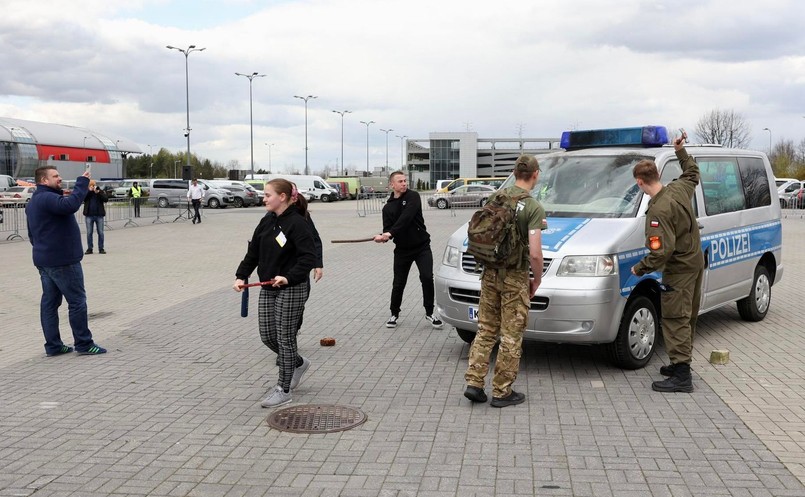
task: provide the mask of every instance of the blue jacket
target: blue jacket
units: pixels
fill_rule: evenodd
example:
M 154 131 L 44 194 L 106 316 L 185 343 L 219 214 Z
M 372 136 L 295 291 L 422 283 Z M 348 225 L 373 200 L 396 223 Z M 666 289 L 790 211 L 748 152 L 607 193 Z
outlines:
M 79 227 L 75 216 L 88 192 L 89 179 L 81 175 L 76 181 L 74 189 L 69 196 L 63 196 L 61 191 L 39 183 L 26 208 L 26 212 L 29 240 L 33 247 L 33 261 L 35 266 L 44 267 L 56 267 L 79 263 L 83 257 L 83 249 Z

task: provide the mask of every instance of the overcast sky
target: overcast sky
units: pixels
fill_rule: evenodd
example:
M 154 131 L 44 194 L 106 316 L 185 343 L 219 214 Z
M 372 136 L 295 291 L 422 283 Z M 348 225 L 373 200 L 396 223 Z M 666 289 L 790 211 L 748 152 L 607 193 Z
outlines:
M 752 146 L 766 151 L 771 140 L 788 139 L 798 143 L 805 135 L 805 7 L 798 1 L 694 0 L 551 0 L 487 1 L 465 0 L 197 0 L 193 1 L 151 0 L 4 0 L 0 24 L 0 116 L 81 126 L 135 140 L 145 152 L 163 147 L 175 152 L 186 150 L 185 56 L 165 45 L 206 48 L 189 56 L 191 150 L 198 155 L 226 164 L 235 158 L 245 170 L 250 162 L 249 81 L 234 72 L 266 74 L 253 82 L 254 168 L 268 168 L 270 147 L 272 168 L 278 172 L 293 166 L 305 169 L 305 104 L 293 95 L 317 95 L 308 104 L 309 163 L 312 170 L 335 166 L 341 155 L 341 117 L 331 110 L 351 110 L 344 120 L 344 154 L 347 167 L 366 168 L 366 127 L 358 121 L 376 121 L 369 128 L 370 166 L 385 165 L 387 128 L 390 166 L 400 165 L 400 136 L 426 139 L 431 131 L 474 131 L 486 137 L 559 137 L 563 130 L 658 124 L 692 131 L 701 115 L 715 108 L 740 112 L 752 127 Z

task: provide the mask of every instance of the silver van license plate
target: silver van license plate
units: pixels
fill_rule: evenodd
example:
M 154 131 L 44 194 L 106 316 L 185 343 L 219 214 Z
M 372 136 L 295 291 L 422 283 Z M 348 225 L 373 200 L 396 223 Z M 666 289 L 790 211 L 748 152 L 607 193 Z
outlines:
M 468 308 L 468 317 L 470 321 L 477 322 L 478 320 L 478 308 L 470 306 Z

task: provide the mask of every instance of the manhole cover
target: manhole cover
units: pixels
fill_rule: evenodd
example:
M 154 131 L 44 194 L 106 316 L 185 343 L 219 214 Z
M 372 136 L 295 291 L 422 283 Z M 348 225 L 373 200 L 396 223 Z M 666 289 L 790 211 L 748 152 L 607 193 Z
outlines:
M 281 431 L 297 433 L 327 433 L 347 430 L 366 422 L 367 416 L 362 412 L 354 408 L 338 405 L 313 404 L 309 405 L 299 405 L 286 408 L 276 411 L 267 418 L 267 422 L 271 427 Z

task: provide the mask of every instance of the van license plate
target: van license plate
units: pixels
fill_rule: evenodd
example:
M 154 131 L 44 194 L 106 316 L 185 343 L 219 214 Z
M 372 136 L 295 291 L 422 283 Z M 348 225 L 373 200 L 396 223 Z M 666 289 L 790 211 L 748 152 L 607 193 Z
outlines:
M 468 317 L 470 321 L 477 322 L 478 320 L 478 308 L 470 306 L 469 308 L 468 306 Z

